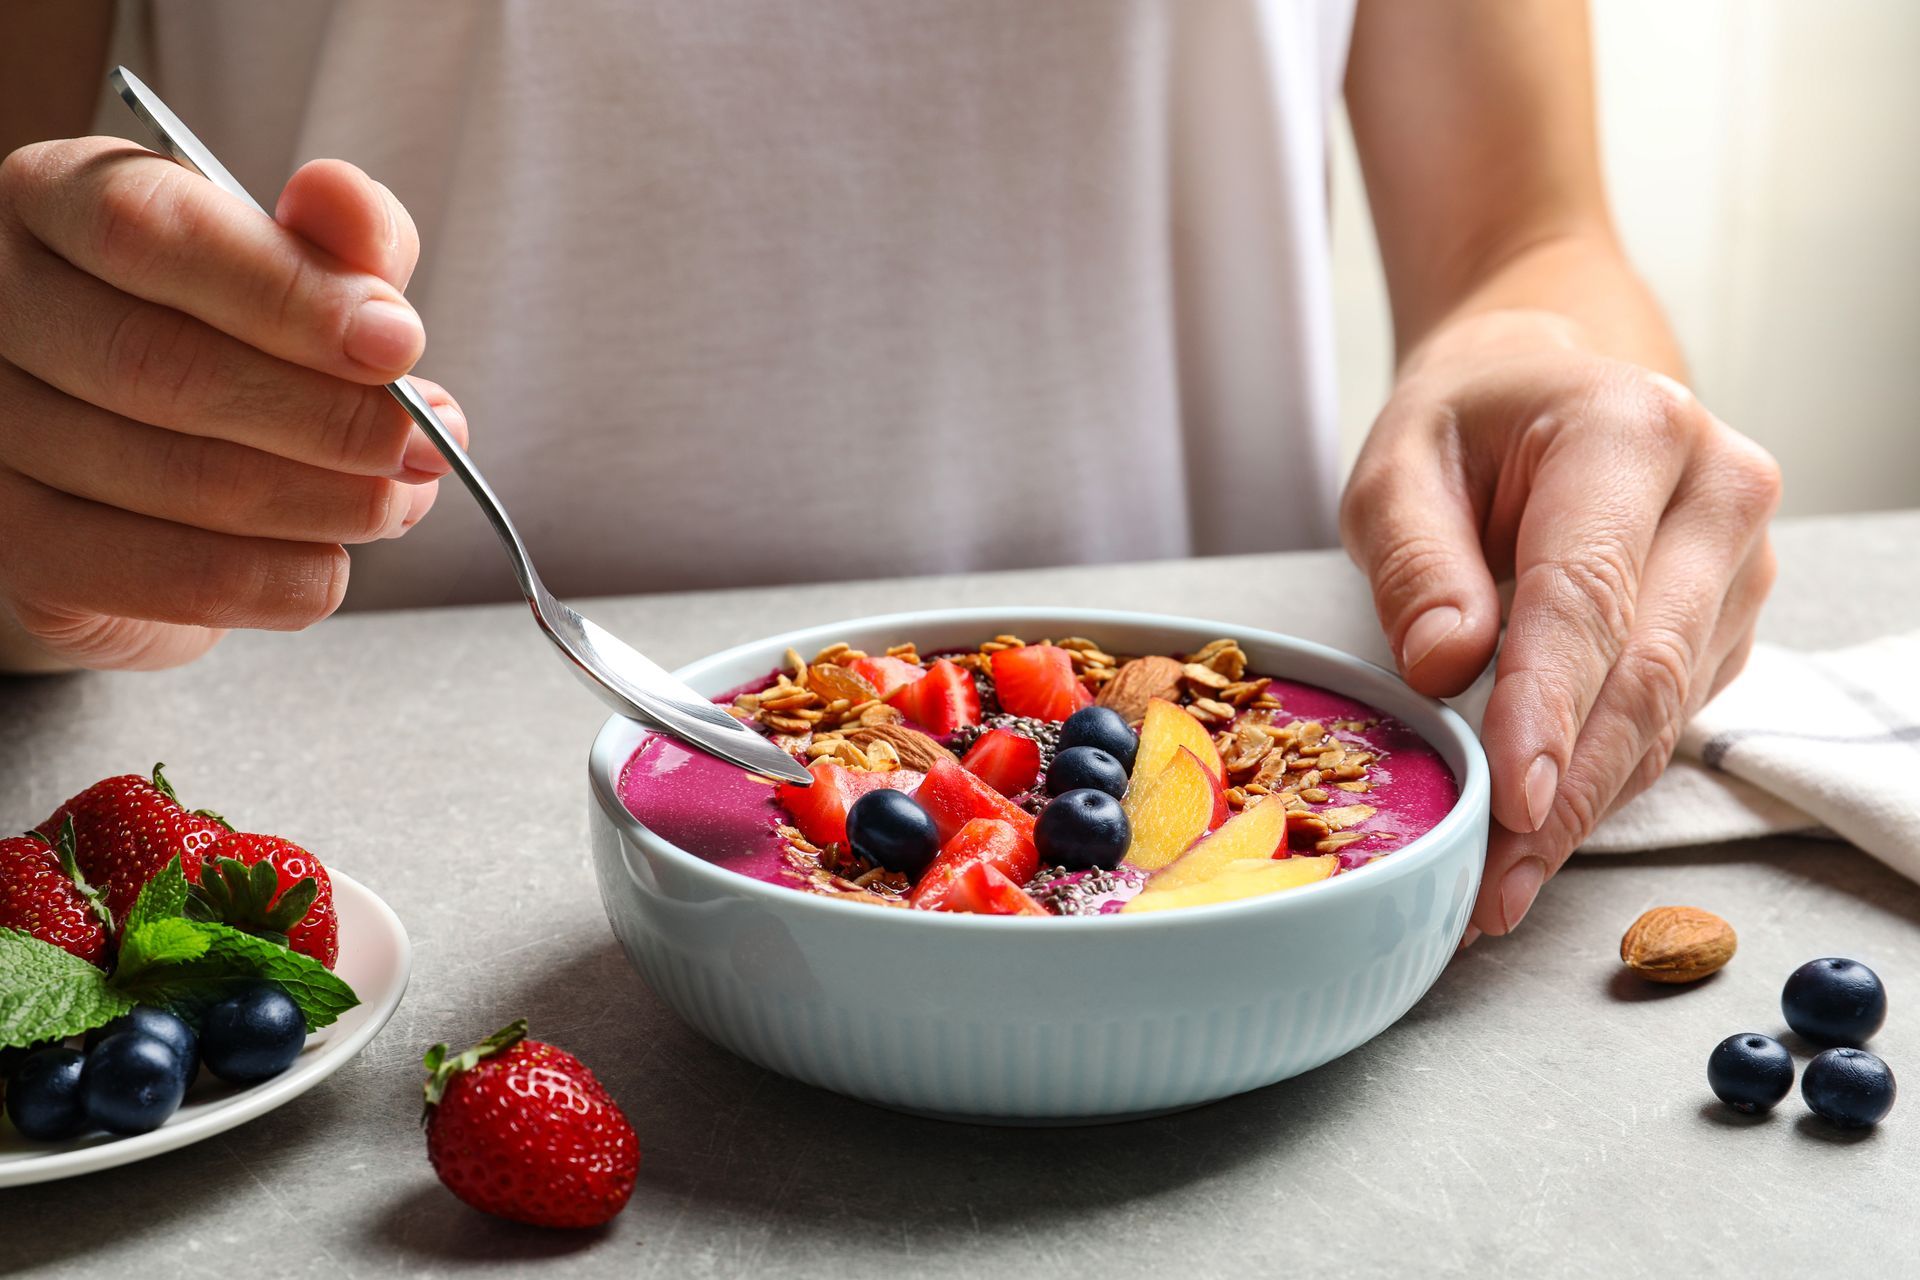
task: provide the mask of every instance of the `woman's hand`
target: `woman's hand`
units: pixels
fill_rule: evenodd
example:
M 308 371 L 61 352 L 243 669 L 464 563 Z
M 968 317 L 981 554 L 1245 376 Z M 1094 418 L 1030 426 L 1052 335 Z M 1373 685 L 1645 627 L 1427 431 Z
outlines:
M 1648 786 L 1665 769 L 1686 720 L 1738 673 L 1751 647 L 1755 617 L 1776 572 L 1766 530 L 1782 487 L 1778 467 L 1765 451 L 1718 420 L 1676 381 L 1591 351 L 1572 321 L 1544 311 L 1490 311 L 1441 328 L 1405 363 L 1394 394 L 1372 430 L 1342 501 L 1342 533 L 1349 551 L 1371 579 L 1378 613 L 1409 684 L 1436 697 L 1461 693 L 1493 658 L 1502 622 L 1499 581 L 1513 582 L 1506 632 L 1482 732 L 1492 772 L 1495 829 L 1472 924 L 1486 933 L 1503 934 L 1519 923 L 1542 886 L 1608 811 Z
M 382 386 L 411 369 L 425 345 L 421 323 L 401 292 L 417 260 L 418 237 L 405 210 L 386 189 L 343 162 L 317 161 L 296 172 L 280 196 L 274 222 L 175 163 L 113 138 L 86 138 L 24 146 L 0 164 L 0 650 L 13 666 L 165 667 L 198 657 L 227 627 L 301 628 L 326 616 L 340 603 L 348 573 L 345 545 L 401 535 L 427 512 L 446 464 Z M 421 389 L 463 440 L 466 423 L 443 390 L 421 382 Z

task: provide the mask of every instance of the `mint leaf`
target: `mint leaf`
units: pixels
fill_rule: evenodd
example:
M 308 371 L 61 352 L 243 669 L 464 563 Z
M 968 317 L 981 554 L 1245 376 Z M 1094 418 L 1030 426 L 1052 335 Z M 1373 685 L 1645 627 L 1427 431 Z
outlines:
M 198 959 L 208 951 L 211 942 L 196 923 L 180 918 L 164 918 L 148 921 L 128 930 L 122 938 L 118 960 L 112 980 L 114 986 L 124 989 L 138 982 L 148 971 L 160 966 L 171 966 Z
M 0 1047 L 20 1047 L 80 1034 L 130 1009 L 136 1001 L 109 987 L 106 975 L 92 964 L 20 930 L 0 927 Z
M 350 986 L 314 959 L 266 940 L 222 924 L 182 921 L 178 924 L 199 934 L 207 942 L 204 951 L 191 958 L 155 962 L 135 972 L 116 972 L 114 989 L 143 1003 L 162 1004 L 189 1021 L 197 1022 L 208 1007 L 263 979 L 279 985 L 303 1012 L 309 1033 L 330 1024 L 360 1002 Z M 175 945 L 171 933 L 155 941 Z
M 185 916 L 189 886 L 182 870 L 180 858 L 176 856 L 143 887 L 125 922 L 125 932 L 130 934 L 151 921 Z

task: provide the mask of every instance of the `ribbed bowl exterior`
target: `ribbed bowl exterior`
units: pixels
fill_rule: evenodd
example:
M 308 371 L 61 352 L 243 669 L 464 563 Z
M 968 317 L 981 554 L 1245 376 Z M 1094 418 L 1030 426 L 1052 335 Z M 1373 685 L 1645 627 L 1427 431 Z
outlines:
M 1091 635 L 1112 651 L 1186 651 L 1224 633 L 1238 636 L 1257 669 L 1346 691 L 1409 721 L 1437 747 L 1462 781 L 1462 804 L 1426 838 L 1380 862 L 1320 884 L 1245 902 L 1147 915 L 1058 922 L 938 915 L 835 902 L 734 876 L 657 838 L 624 813 L 614 783 L 641 730 L 625 721 L 610 721 L 594 747 L 591 819 L 596 876 L 616 937 L 652 989 L 702 1034 L 747 1059 L 800 1080 L 882 1105 L 954 1118 L 1006 1123 L 1091 1122 L 1189 1107 L 1284 1079 L 1343 1055 L 1388 1027 L 1427 991 L 1455 950 L 1477 889 L 1487 832 L 1486 764 L 1464 723 L 1373 666 L 1290 639 L 1217 623 L 1122 614 L 1006 610 L 937 613 L 873 619 L 777 637 L 697 663 L 680 673 L 702 691 L 720 691 L 775 666 L 789 644 L 806 652 L 839 638 L 862 646 L 916 637 L 926 649 L 997 633 Z

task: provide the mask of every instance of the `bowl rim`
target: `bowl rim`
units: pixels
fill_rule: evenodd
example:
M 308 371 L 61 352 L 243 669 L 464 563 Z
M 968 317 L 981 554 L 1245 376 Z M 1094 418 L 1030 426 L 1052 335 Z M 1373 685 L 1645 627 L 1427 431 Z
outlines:
M 597 732 L 588 756 L 589 783 L 596 805 L 623 837 L 655 852 L 714 891 L 797 912 L 826 911 L 849 923 L 866 917 L 881 927 L 911 919 L 913 928 L 1011 930 L 1034 938 L 1125 929 L 1140 931 L 1202 927 L 1224 917 L 1307 910 L 1329 895 L 1362 893 L 1414 872 L 1469 835 L 1469 829 L 1490 812 L 1490 770 L 1480 740 L 1462 716 L 1440 701 L 1417 692 L 1387 668 L 1319 642 L 1261 628 L 1186 615 L 1110 609 L 1033 606 L 970 606 L 874 614 L 798 628 L 729 646 L 674 669 L 677 679 L 698 680 L 700 672 L 773 647 L 801 649 L 854 630 L 972 623 L 995 626 L 1045 620 L 1097 626 L 1112 625 L 1203 630 L 1306 654 L 1365 678 L 1390 680 L 1433 719 L 1434 728 L 1456 744 L 1466 765 L 1455 804 L 1436 824 L 1391 855 L 1317 882 L 1282 892 L 1218 903 L 1131 915 L 1119 912 L 1073 919 L 1071 926 L 1040 929 L 1024 918 L 963 913 L 902 911 L 849 902 L 764 881 L 718 866 L 651 831 L 625 808 L 616 784 L 632 748 L 615 761 L 615 740 L 648 730 L 626 716 L 610 715 Z M 1440 747 L 1425 725 L 1411 725 L 1432 747 Z M 1346 697 L 1362 696 L 1326 684 Z

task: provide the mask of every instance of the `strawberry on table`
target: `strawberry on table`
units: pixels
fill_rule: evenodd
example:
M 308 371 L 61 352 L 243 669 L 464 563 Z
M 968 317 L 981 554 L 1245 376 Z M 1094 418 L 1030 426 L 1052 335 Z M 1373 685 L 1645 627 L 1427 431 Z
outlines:
M 115 921 L 124 921 L 141 889 L 175 857 L 179 857 L 190 878 L 205 852 L 228 828 L 215 814 L 183 808 L 159 765 L 155 765 L 151 778 L 125 774 L 98 782 L 70 799 L 34 829 L 52 841 L 70 818 L 74 825 L 75 859 L 81 873 L 104 892 L 107 911 Z
M 1034 738 L 1002 728 L 995 728 L 982 735 L 962 758 L 962 765 L 1001 794 L 1010 797 L 1030 791 L 1038 781 L 1041 769 L 1041 745 Z
M 1028 645 L 994 652 L 990 657 L 995 689 L 1002 709 L 1012 715 L 1050 721 L 1063 721 L 1081 708 L 1092 704 L 1093 696 L 1075 674 L 1069 652 L 1054 645 Z
M 1035 818 L 964 767 L 960 762 L 948 758 L 937 761 L 915 793 L 915 799 L 933 817 L 944 847 L 971 819 L 986 818 L 1007 822 L 1030 839 L 1035 823 Z
M 846 818 L 852 803 L 868 792 L 884 788 L 912 793 L 921 783 L 923 775 L 915 770 L 869 771 L 851 769 L 825 758 L 807 766 L 815 781 L 807 787 L 781 783 L 775 794 L 791 816 L 794 825 L 808 841 L 819 847 L 847 843 Z
M 206 850 L 203 861 L 185 872 L 191 885 L 189 914 L 269 937 L 332 968 L 338 957 L 338 926 L 329 874 L 317 858 L 293 842 L 279 837 L 246 833 L 228 833 Z M 252 871 L 261 866 L 270 874 Z
M 946 659 L 939 659 L 930 666 L 922 677 L 896 689 L 886 700 L 927 733 L 940 736 L 980 722 L 982 711 L 980 696 L 971 672 Z
M 1011 903 L 997 880 L 972 874 L 975 867 L 989 866 L 1016 892 L 1036 874 L 1040 862 L 1028 831 L 998 819 L 980 818 L 968 821 L 945 844 L 917 883 L 908 900 L 912 907 L 925 910 L 982 911 L 992 914 L 1028 914 Z M 987 904 L 1001 902 L 1003 909 L 993 910 Z
M 63 849 L 36 832 L 0 839 L 0 928 L 17 929 L 104 969 L 109 934 L 98 894 L 87 887 L 72 858 L 70 832 L 62 831 Z
M 527 1023 L 521 1019 L 469 1051 L 451 1055 L 443 1043 L 427 1051 L 426 1126 L 429 1158 L 440 1181 L 465 1203 L 488 1213 L 542 1227 L 592 1227 L 608 1221 L 626 1205 L 634 1185 L 641 1153 L 633 1129 L 615 1102 L 583 1063 L 556 1047 L 526 1038 Z

